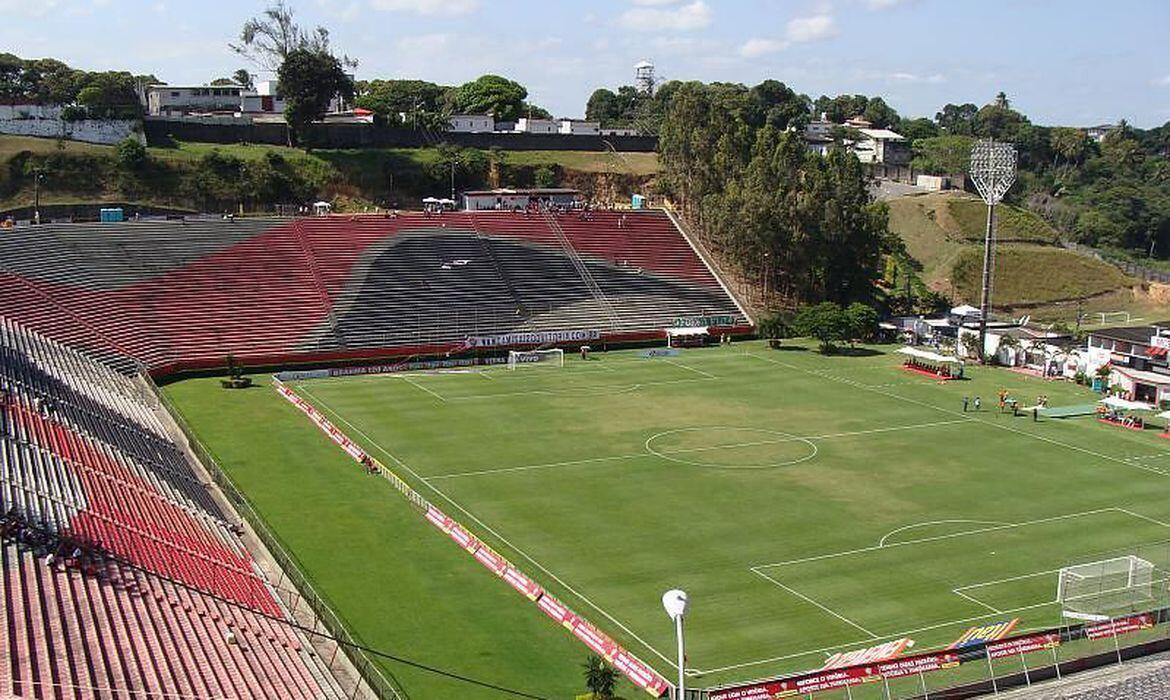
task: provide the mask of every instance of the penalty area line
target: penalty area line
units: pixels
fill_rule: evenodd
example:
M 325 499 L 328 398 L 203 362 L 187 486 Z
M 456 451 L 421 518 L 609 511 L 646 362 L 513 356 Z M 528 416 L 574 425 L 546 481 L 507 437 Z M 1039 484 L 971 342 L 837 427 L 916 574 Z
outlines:
M 752 572 L 769 581 L 776 586 L 804 601 L 816 607 L 822 611 L 870 636 L 871 639 L 880 639 L 880 637 L 854 621 L 838 613 L 832 609 L 818 602 L 757 569 L 753 568 Z

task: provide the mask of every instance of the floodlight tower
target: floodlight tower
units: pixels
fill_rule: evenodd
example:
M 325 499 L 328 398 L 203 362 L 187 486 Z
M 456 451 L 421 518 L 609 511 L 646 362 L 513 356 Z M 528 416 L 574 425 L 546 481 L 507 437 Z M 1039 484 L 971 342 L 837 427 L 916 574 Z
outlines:
M 979 359 L 983 359 L 985 354 L 987 321 L 991 308 L 992 280 L 995 258 L 995 207 L 1001 201 L 1016 179 L 1017 153 L 1013 145 L 988 139 L 977 142 L 972 149 L 970 163 L 970 174 L 980 195 L 987 205 L 987 219 L 984 246 L 981 297 L 981 313 L 979 335 Z
M 649 95 L 653 94 L 656 83 L 655 68 L 654 64 L 648 61 L 643 60 L 635 65 L 635 86 L 639 92 Z

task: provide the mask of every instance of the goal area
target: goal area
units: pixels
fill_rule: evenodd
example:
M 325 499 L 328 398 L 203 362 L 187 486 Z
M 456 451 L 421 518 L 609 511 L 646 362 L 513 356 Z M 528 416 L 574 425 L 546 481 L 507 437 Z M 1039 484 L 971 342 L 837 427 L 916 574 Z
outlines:
M 1066 617 L 1089 619 L 1107 617 L 1119 612 L 1131 612 L 1147 606 L 1155 599 L 1155 566 L 1150 562 L 1133 554 L 1061 568 L 1059 572 L 1057 600 L 1062 606 Z
M 547 366 L 564 367 L 564 352 L 560 349 L 544 349 L 546 350 L 510 351 L 508 358 L 508 370 L 514 370 L 521 366 Z

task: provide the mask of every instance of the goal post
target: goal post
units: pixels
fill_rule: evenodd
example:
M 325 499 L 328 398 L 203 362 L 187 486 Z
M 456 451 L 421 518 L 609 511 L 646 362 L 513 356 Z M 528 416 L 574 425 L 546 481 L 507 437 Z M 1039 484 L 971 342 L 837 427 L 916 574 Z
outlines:
M 509 351 L 508 362 L 508 370 L 515 370 L 518 366 L 536 365 L 564 367 L 564 354 L 563 350 L 555 348 L 553 349 L 518 351 Z
M 1066 617 L 1103 616 L 1121 612 L 1131 612 L 1148 605 L 1158 596 L 1155 587 L 1155 566 L 1150 562 L 1134 554 L 1060 568 L 1057 587 L 1057 602 L 1061 604 Z

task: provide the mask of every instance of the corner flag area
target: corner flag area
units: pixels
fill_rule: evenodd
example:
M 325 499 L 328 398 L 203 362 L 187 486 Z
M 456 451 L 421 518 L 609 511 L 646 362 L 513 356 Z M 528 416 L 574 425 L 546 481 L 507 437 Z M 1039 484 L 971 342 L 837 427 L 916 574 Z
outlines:
M 1153 566 L 1149 608 L 1167 605 L 1166 577 L 1170 562 L 1170 446 L 1153 431 L 1118 431 L 1074 412 L 1058 421 L 1059 408 L 1093 404 L 1089 390 L 990 368 L 967 367 L 962 380 L 944 382 L 903 371 L 894 346 L 874 346 L 831 357 L 794 342 L 778 350 L 752 342 L 651 357 L 640 351 L 602 352 L 510 371 L 506 365 L 289 381 L 286 385 L 397 477 L 617 642 L 669 678 L 675 633 L 658 604 L 662 591 L 676 586 L 690 593 L 687 658 L 697 688 L 820 668 L 830 654 L 910 637 L 915 652 L 945 648 L 971 627 L 1019 618 L 1021 631 L 1055 627 L 1063 622 L 1057 584 L 1068 567 L 1133 555 Z M 280 539 L 290 544 L 316 586 L 360 639 L 380 649 L 407 648 L 529 687 L 537 665 L 544 688 L 576 689 L 586 649 L 419 518 L 387 482 L 367 475 L 268 386 L 224 395 L 211 378 L 171 384 L 165 391 Z M 1034 418 L 997 409 L 1000 389 L 1030 406 L 1043 393 L 1054 407 Z M 451 691 L 432 678 L 386 664 L 432 694 Z M 495 640 L 491 657 L 475 657 L 487 639 Z

